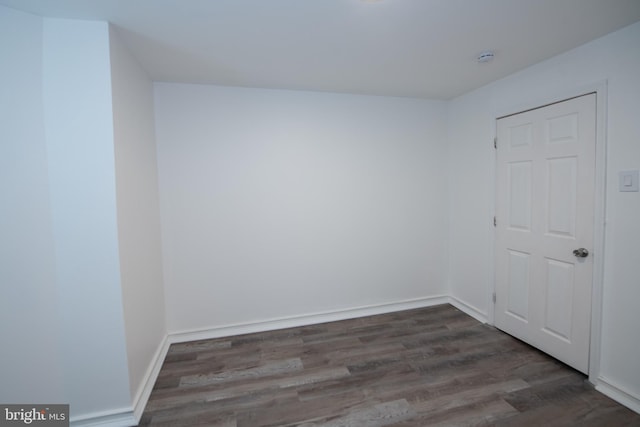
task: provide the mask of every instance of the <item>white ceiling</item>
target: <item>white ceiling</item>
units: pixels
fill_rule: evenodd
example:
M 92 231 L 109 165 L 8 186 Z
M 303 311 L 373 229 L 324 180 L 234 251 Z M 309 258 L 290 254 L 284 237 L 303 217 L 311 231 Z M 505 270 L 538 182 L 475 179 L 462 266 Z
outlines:
M 0 0 L 2 5 L 44 16 L 109 21 L 116 26 L 125 42 L 154 80 L 268 88 L 292 89 L 449 99 L 640 20 L 640 0 Z M 485 49 L 495 50 L 495 61 L 479 65 L 475 58 Z

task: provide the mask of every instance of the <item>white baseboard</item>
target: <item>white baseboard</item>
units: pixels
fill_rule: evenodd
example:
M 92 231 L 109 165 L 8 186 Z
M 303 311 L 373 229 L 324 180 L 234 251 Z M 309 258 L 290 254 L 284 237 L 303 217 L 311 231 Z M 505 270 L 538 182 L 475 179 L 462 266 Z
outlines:
M 152 391 L 168 351 L 170 345 L 168 336 L 165 336 L 159 346 L 145 375 L 142 387 L 140 387 L 133 401 L 133 414 L 137 423 L 140 420 Z
M 73 417 L 70 421 L 70 427 L 88 427 L 92 426 L 109 427 L 126 427 L 135 426 L 138 424 L 138 420 L 134 417 L 133 408 L 122 408 L 124 409 L 105 412 L 86 414 L 79 417 Z
M 450 299 L 446 296 L 431 297 L 419 298 L 389 303 L 365 306 L 348 309 L 279 318 L 271 319 L 257 322 L 253 322 L 222 326 L 199 330 L 173 332 L 169 334 L 169 344 L 225 337 L 288 328 L 349 319 L 431 306 L 449 303 Z
M 478 309 L 452 296 L 448 296 L 448 302 L 455 307 L 461 311 L 467 314 L 482 323 L 486 323 L 488 322 L 486 313 L 484 313 Z
M 165 336 L 159 346 L 145 375 L 142 386 L 139 389 L 133 401 L 133 407 L 114 411 L 95 413 L 81 415 L 80 417 L 75 417 L 70 420 L 70 426 L 75 427 L 88 427 L 92 426 L 111 427 L 128 427 L 138 425 L 147 403 L 169 348 L 169 343 L 168 336 Z
M 597 378 L 596 389 L 605 395 L 634 411 L 640 414 L 640 397 L 634 395 L 629 392 L 622 389 L 618 386 L 613 385 L 610 380 L 609 380 L 601 376 Z

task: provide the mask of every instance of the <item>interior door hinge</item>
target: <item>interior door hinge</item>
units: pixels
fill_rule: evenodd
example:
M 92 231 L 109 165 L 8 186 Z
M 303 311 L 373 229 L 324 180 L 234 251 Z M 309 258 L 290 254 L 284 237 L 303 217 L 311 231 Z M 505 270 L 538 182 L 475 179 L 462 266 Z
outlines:
M 494 227 L 498 226 L 497 225 L 496 215 L 495 217 L 494 215 L 493 222 Z
M 494 149 L 497 149 L 497 137 L 495 137 L 494 140 Z
M 493 302 L 495 305 L 496 301 L 496 294 L 497 293 L 493 292 L 492 297 Z

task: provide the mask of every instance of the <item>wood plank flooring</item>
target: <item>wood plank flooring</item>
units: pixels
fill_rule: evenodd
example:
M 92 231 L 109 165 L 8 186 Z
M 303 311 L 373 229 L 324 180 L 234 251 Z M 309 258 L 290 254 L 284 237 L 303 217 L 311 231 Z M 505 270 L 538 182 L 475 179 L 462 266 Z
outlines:
M 432 307 L 310 326 L 172 345 L 141 420 L 142 426 L 216 426 L 220 427 L 305 426 L 520 426 L 640 426 L 640 416 L 594 390 L 583 375 L 529 346 L 489 326 L 480 323 L 450 305 Z

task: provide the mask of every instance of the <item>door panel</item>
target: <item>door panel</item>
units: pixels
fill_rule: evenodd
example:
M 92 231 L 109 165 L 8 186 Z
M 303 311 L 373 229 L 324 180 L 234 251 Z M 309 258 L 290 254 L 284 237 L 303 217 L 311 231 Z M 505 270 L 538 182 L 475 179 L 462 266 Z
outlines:
M 530 273 L 530 255 L 519 251 L 508 250 L 508 282 L 507 313 L 526 323 L 528 318 L 529 303 Z
M 547 258 L 546 258 L 546 302 L 546 310 L 543 328 L 545 332 L 549 333 L 569 342 L 572 335 L 571 330 L 572 307 L 574 278 L 574 264 Z
M 546 233 L 551 236 L 575 238 L 575 229 L 577 177 L 577 157 L 567 157 L 565 158 L 556 158 L 547 160 L 547 187 L 546 214 L 547 218 L 546 225 Z
M 509 198 L 508 202 L 509 207 L 508 216 L 508 223 L 510 228 L 525 231 L 530 231 L 531 225 L 532 191 L 532 164 L 529 160 L 525 162 L 514 162 L 508 165 L 508 172 Z
M 588 370 L 591 306 L 592 272 L 592 256 L 576 257 L 572 251 L 583 247 L 591 252 L 593 246 L 595 167 L 595 122 L 596 116 L 595 93 L 532 110 L 497 120 L 496 271 L 495 326 L 535 346 L 583 372 Z

